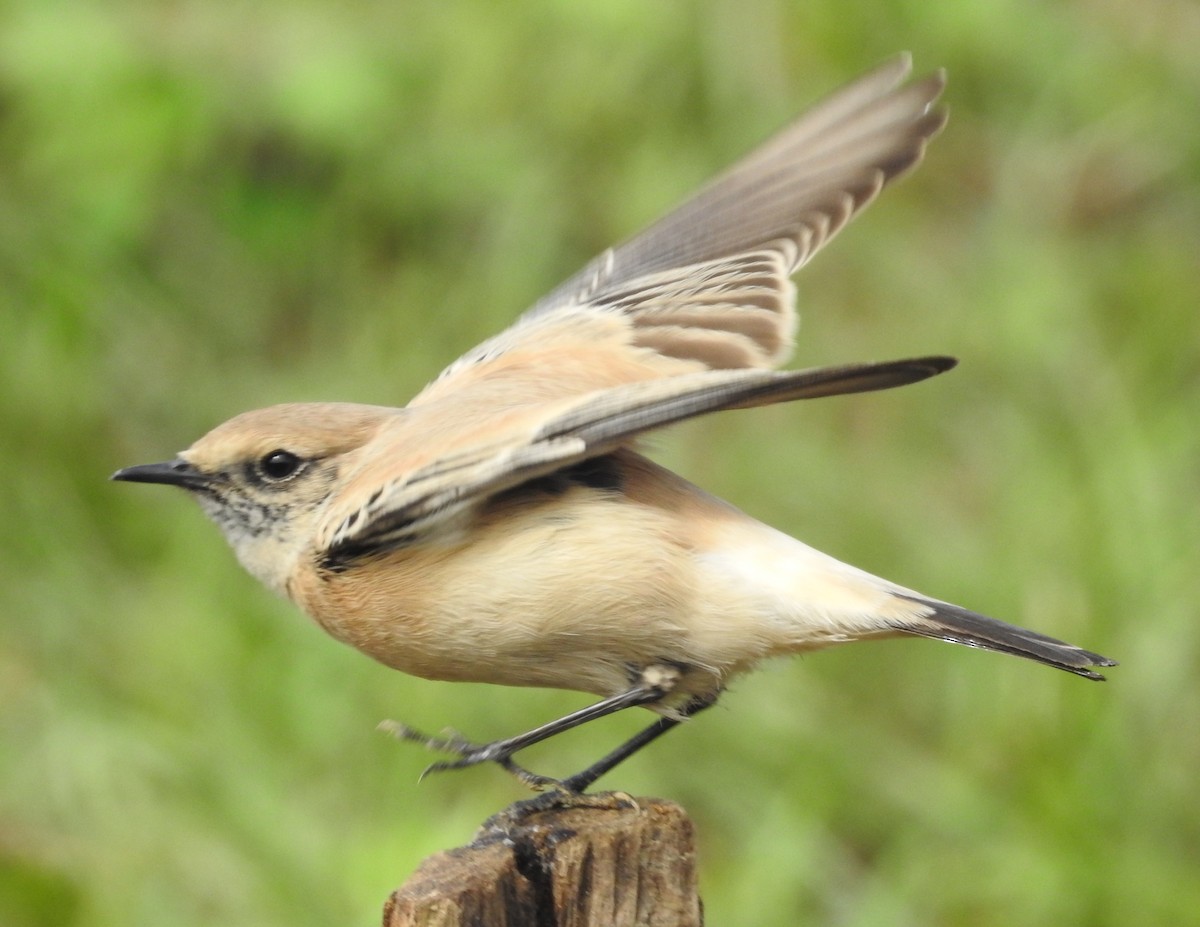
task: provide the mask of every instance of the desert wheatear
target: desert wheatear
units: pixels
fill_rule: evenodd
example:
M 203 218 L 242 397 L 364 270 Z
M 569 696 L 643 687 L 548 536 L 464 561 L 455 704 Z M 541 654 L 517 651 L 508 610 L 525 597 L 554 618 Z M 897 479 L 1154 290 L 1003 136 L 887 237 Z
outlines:
M 522 735 L 486 744 L 429 738 L 396 724 L 398 734 L 457 755 L 438 769 L 495 761 L 536 787 L 556 783 L 578 792 L 629 754 L 716 699 L 729 679 L 769 657 L 884 636 L 919 635 L 1026 657 L 1093 680 L 1113 660 L 915 592 L 838 561 L 748 516 L 637 453 L 641 434 L 707 412 L 906 385 L 948 370 L 955 361 L 938 356 L 785 372 L 771 370 L 790 356 L 795 322 L 792 275 L 891 181 L 915 165 L 946 117 L 935 105 L 945 82 L 941 73 L 905 83 L 910 61 L 901 56 L 834 93 L 649 229 L 602 255 L 522 315 L 512 327 L 458 359 L 404 408 L 331 403 L 281 405 L 239 415 L 211 431 L 170 462 L 121 469 L 114 479 L 177 485 L 189 491 L 218 525 L 248 571 L 311 615 L 330 634 L 393 668 L 427 678 L 581 690 L 603 696 L 598 703 Z M 531 774 L 513 761 L 516 751 L 588 720 L 638 704 L 662 716 L 639 735 L 576 776 L 559 781 Z

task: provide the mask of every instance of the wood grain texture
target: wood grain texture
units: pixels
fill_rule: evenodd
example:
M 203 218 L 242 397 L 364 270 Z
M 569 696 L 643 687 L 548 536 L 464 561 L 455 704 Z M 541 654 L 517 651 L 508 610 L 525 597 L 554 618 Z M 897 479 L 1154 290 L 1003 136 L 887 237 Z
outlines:
M 550 794 L 514 805 L 485 822 L 471 844 L 427 857 L 413 876 L 390 896 L 384 911 L 384 927 L 624 927 L 701 927 L 704 918 L 698 891 L 693 824 L 681 807 L 671 802 L 607 793 L 578 797 Z

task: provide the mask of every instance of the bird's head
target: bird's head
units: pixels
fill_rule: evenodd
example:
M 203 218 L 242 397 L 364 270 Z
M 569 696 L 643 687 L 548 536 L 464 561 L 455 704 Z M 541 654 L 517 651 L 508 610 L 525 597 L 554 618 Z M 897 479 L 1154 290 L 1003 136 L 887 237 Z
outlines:
M 245 569 L 281 595 L 296 561 L 310 545 L 316 523 L 340 476 L 355 465 L 355 452 L 376 434 L 383 423 L 397 414 L 395 409 L 356 404 L 314 403 L 278 405 L 238 415 L 213 429 L 172 461 L 128 467 L 113 473 L 114 480 L 172 485 L 188 490 L 220 528 Z

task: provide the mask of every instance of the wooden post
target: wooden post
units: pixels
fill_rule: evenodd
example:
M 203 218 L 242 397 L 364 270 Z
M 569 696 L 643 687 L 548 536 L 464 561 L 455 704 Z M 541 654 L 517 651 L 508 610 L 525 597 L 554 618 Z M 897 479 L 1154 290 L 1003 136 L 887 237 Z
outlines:
M 658 799 L 632 798 L 616 793 L 579 796 L 550 793 L 514 805 L 485 822 L 470 844 L 426 858 L 412 877 L 391 895 L 384 909 L 383 927 L 631 927 L 703 927 L 702 904 L 698 895 L 693 824 L 679 805 Z

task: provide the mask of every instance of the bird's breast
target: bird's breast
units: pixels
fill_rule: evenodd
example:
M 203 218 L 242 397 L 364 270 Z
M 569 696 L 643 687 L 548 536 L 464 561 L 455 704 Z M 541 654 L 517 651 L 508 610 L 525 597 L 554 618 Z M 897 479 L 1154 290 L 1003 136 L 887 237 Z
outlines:
M 443 542 L 433 540 L 354 563 L 340 572 L 321 572 L 310 561 L 294 573 L 288 591 L 292 598 L 332 635 L 395 669 L 427 678 L 575 689 L 605 694 L 625 689 L 637 667 L 667 658 L 683 661 L 695 594 L 690 553 L 670 514 L 638 503 L 613 488 L 615 473 L 596 465 L 570 486 L 534 485 L 525 494 L 510 492 L 480 512 L 468 529 Z

